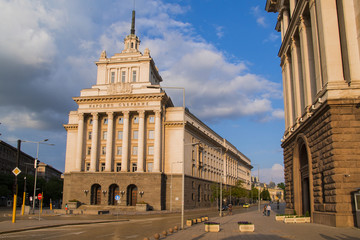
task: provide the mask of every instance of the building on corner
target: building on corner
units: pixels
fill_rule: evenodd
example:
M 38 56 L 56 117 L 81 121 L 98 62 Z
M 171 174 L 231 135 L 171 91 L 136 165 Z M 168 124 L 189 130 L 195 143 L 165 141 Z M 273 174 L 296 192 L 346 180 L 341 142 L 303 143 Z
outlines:
M 312 222 L 335 226 L 354 226 L 355 210 L 353 195 L 360 187 L 360 91 L 360 1 L 356 0 L 266 0 L 266 11 L 278 13 L 278 20 L 276 24 L 276 30 L 281 32 L 282 43 L 278 55 L 281 61 L 284 96 L 285 120 L 285 130 L 282 142 L 284 153 L 285 179 L 286 189 L 286 213 L 296 212 L 301 215 L 310 214 Z
M 97 83 L 90 88 L 82 90 L 79 97 L 72 98 L 78 105 L 78 110 L 70 112 L 68 124 L 63 125 L 67 132 L 67 141 L 64 180 L 63 203 L 76 199 L 82 203 L 84 208 L 130 208 L 138 202 L 146 202 L 155 210 L 180 210 L 182 200 L 182 178 L 184 165 L 185 193 L 184 203 L 185 209 L 216 206 L 216 201 L 212 201 L 211 185 L 223 181 L 225 186 L 235 185 L 235 181 L 242 180 L 246 188 L 250 190 L 251 166 L 250 160 L 228 141 L 220 136 L 184 107 L 175 107 L 170 99 L 160 85 L 163 80 L 147 47 L 142 54 L 139 50 L 140 39 L 135 35 L 135 12 L 133 12 L 131 32 L 124 40 L 124 50 L 109 58 L 104 50 L 97 62 Z

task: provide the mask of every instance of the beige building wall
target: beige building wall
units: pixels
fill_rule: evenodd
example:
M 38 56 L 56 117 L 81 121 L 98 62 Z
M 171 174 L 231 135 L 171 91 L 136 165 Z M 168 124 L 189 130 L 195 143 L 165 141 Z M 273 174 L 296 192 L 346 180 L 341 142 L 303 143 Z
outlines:
M 219 135 L 183 107 L 174 107 L 171 100 L 160 86 L 162 79 L 147 48 L 142 54 L 138 49 L 140 41 L 133 31 L 124 39 L 124 50 L 108 58 L 104 50 L 96 64 L 98 68 L 96 84 L 87 89 L 81 90 L 80 96 L 72 98 L 78 105 L 77 111 L 70 111 L 69 120 L 64 126 L 67 131 L 67 143 L 64 180 L 64 204 L 71 199 L 78 199 L 85 206 L 94 206 L 130 207 L 141 201 L 145 201 L 156 210 L 170 209 L 181 209 L 181 201 L 183 165 L 185 169 L 185 208 L 213 207 L 217 203 L 210 200 L 211 193 L 210 184 L 222 182 L 226 185 L 235 185 L 237 180 L 243 180 L 246 188 L 250 189 L 251 161 L 234 146 Z M 116 195 L 122 196 L 120 201 L 114 201 Z
M 352 199 L 354 193 L 359 187 L 360 177 L 359 150 L 356 146 L 360 145 L 359 116 L 360 75 L 359 26 L 359 0 L 266 0 L 266 11 L 278 13 L 278 19 L 275 30 L 281 31 L 282 43 L 278 55 L 281 59 L 284 93 L 285 118 L 285 131 L 282 140 L 284 155 L 287 212 L 310 213 L 313 222 L 336 226 L 354 226 L 355 209 Z

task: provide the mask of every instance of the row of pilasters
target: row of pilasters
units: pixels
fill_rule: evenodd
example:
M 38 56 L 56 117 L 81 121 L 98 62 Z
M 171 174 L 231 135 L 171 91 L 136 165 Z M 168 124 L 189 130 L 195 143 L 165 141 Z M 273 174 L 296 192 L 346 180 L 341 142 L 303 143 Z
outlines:
M 129 143 L 131 139 L 130 132 L 130 126 L 129 111 L 122 111 L 123 121 L 122 151 L 121 160 L 121 171 L 128 172 L 130 167 L 129 163 L 130 159 Z M 96 172 L 98 162 L 99 144 L 99 112 L 94 112 L 92 113 L 88 113 L 92 115 L 92 128 L 90 162 L 89 172 Z M 113 157 L 114 150 L 113 148 L 115 139 L 114 138 L 114 112 L 106 112 L 108 121 L 107 124 L 106 152 L 105 159 L 105 172 L 111 172 L 114 156 Z M 145 111 L 138 111 L 139 118 L 138 139 L 137 148 L 138 146 L 137 163 L 137 172 L 144 172 L 145 158 Z M 75 164 L 75 171 L 82 171 L 82 167 L 85 159 L 83 155 L 85 146 L 84 142 L 85 130 L 84 124 L 85 120 L 84 113 L 79 113 L 78 128 L 77 146 Z M 155 111 L 154 147 L 154 153 L 153 172 L 160 172 L 161 148 L 161 111 Z
M 282 61 L 284 92 L 285 122 L 287 129 L 296 124 L 296 120 L 302 116 L 306 111 L 306 107 L 311 105 L 317 101 L 318 95 L 325 85 L 342 81 L 349 82 L 360 79 L 360 61 L 359 46 L 357 38 L 357 34 L 354 6 L 354 0 L 344 0 L 340 1 L 332 0 L 323 1 L 317 0 L 311 0 L 307 2 L 308 7 L 296 20 L 294 15 L 295 1 L 290 2 L 290 9 L 284 8 L 281 10 L 279 18 L 281 22 L 282 39 L 284 40 L 289 27 L 290 21 L 296 21 L 296 30 L 291 38 L 289 42 L 290 50 L 283 53 L 281 57 Z M 348 67 L 348 72 L 343 71 L 343 67 Z

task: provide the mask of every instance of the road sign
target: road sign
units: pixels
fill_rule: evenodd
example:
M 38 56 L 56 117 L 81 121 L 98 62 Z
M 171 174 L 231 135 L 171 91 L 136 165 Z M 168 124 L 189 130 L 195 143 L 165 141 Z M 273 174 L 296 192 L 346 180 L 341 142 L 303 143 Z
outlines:
M 116 195 L 115 198 L 115 200 L 118 200 L 116 201 L 120 200 L 120 196 L 118 195 Z
M 13 172 L 13 173 L 16 177 L 19 173 L 20 175 L 21 170 L 17 167 L 15 167 L 12 172 Z
M 38 195 L 38 199 L 41 200 L 42 198 L 42 194 L 40 192 Z

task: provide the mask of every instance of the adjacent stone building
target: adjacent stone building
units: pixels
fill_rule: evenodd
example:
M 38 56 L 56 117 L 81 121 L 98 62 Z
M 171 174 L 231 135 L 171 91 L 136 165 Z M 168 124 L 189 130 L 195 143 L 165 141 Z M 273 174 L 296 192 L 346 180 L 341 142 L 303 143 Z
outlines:
M 148 48 L 142 54 L 139 50 L 140 39 L 135 35 L 135 16 L 133 15 L 131 31 L 124 41 L 124 50 L 109 58 L 104 50 L 97 62 L 97 82 L 89 89 L 83 89 L 79 97 L 72 98 L 78 105 L 77 111 L 70 111 L 68 124 L 63 125 L 67 132 L 67 143 L 64 180 L 63 203 L 66 204 L 70 200 L 78 200 L 83 204 L 82 208 L 130 208 L 140 202 L 146 202 L 155 210 L 176 210 L 181 209 L 183 169 L 184 165 L 185 193 L 184 204 L 186 208 L 207 207 L 216 206 L 216 201 L 212 201 L 211 185 L 223 181 L 224 185 L 235 185 L 236 180 L 242 180 L 246 188 L 250 189 L 251 161 L 234 146 L 211 129 L 184 107 L 175 107 L 170 99 L 160 86 L 162 79 Z
M 278 20 L 276 24 L 276 30 L 281 32 L 282 43 L 278 55 L 281 60 L 284 96 L 285 120 L 285 131 L 282 141 L 284 155 L 287 213 L 291 213 L 295 210 L 297 214 L 304 215 L 309 211 L 312 222 L 335 226 L 354 226 L 355 213 L 353 197 L 353 193 L 360 187 L 360 54 L 360 1 L 356 0 L 266 0 L 266 11 L 278 13 Z

